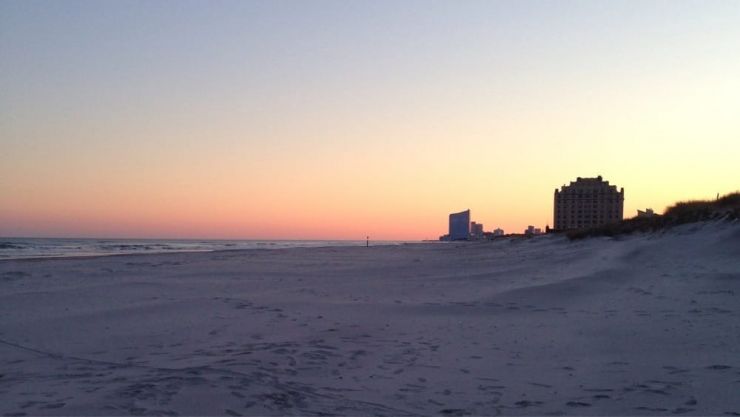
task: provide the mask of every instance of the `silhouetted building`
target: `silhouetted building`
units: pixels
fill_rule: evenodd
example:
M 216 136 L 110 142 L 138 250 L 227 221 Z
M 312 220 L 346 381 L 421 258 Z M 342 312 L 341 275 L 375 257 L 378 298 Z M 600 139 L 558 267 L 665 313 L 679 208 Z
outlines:
M 637 217 L 640 218 L 648 218 L 655 217 L 656 215 L 653 210 L 654 209 L 648 208 L 644 211 L 638 209 L 637 212 Z
M 470 232 L 471 238 L 478 239 L 479 239 L 483 238 L 484 234 L 483 229 L 483 225 L 475 222 L 471 222 L 471 228 Z
M 624 188 L 617 191 L 617 186 L 609 185 L 609 181 L 602 181 L 602 176 L 594 178 L 584 178 L 578 177 L 576 181 L 567 186 L 563 186 L 560 190 L 555 189 L 554 198 L 554 230 L 558 231 L 594 227 L 622 220 L 623 216 Z
M 493 232 L 493 236 L 497 237 L 499 236 L 503 236 L 504 234 L 504 230 L 500 228 L 496 228 Z
M 542 234 L 542 232 L 540 228 L 535 228 L 535 227 L 531 225 L 524 231 L 524 235 L 529 236 L 537 235 Z
M 458 213 L 453 213 L 449 215 L 449 236 L 450 240 L 467 240 L 470 235 L 470 210 L 466 210 Z

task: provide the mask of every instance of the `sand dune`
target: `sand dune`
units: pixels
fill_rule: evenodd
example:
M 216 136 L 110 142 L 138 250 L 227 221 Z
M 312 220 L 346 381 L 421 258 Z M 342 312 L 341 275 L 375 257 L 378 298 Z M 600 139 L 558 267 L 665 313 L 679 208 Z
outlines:
M 307 248 L 11 261 L 0 261 L 0 413 L 7 415 L 300 415 L 333 414 L 350 415 L 645 414 L 740 415 L 740 223 L 707 223 L 684 226 L 661 234 L 570 241 L 558 236 L 479 243 L 421 244 L 381 247 Z

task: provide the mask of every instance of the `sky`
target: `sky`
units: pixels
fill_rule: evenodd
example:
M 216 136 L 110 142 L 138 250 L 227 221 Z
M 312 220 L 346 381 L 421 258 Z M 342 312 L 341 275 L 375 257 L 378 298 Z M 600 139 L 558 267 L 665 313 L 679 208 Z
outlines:
M 600 176 L 625 190 L 625 218 L 646 207 L 659 211 L 679 200 L 710 198 L 740 189 L 740 2 L 736 1 L 359 1 L 66 1 L 0 0 L 0 236 L 287 239 L 436 239 L 447 231 L 448 213 L 469 209 L 487 231 L 499 226 L 509 233 L 552 224 L 553 191 L 579 177 Z

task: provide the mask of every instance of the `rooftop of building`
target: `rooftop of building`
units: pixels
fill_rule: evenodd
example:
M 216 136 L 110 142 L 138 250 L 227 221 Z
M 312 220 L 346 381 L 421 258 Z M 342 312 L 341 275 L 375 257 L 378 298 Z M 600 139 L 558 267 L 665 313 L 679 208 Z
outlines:
M 563 185 L 559 190 L 557 188 L 555 193 L 564 191 L 568 189 L 608 188 L 614 191 L 617 191 L 617 187 L 614 185 L 610 185 L 608 181 L 604 181 L 600 175 L 596 177 L 577 177 L 576 181 L 571 181 L 569 185 Z

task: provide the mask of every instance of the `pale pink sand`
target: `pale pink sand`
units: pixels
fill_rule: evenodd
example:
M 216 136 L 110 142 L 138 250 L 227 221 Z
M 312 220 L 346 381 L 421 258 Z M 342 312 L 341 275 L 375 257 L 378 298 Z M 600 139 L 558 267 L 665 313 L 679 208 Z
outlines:
M 63 415 L 193 414 L 202 415 L 312 415 L 323 413 L 346 415 L 643 414 L 711 414 L 740 413 L 740 224 L 710 223 L 682 227 L 666 233 L 614 239 L 605 238 L 571 242 L 556 236 L 485 243 L 267 250 L 0 262 L 0 415 Z

